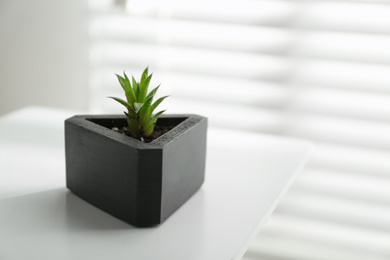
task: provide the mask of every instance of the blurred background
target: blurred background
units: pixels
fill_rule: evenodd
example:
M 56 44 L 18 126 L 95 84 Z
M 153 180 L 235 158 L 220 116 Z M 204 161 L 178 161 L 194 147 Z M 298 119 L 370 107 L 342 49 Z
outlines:
M 159 95 L 172 95 L 164 104 L 169 113 L 186 112 L 209 116 L 211 126 L 224 127 L 308 139 L 315 142 L 316 148 L 309 163 L 255 240 L 243 260 L 315 259 L 362 260 L 390 259 L 390 0 L 207 0 L 189 1 L 159 0 L 0 0 L 0 115 L 25 106 L 38 105 L 97 113 L 122 113 L 122 106 L 105 97 L 123 95 L 114 74 L 125 71 L 138 79 L 146 65 L 154 74 L 152 86 L 162 83 Z

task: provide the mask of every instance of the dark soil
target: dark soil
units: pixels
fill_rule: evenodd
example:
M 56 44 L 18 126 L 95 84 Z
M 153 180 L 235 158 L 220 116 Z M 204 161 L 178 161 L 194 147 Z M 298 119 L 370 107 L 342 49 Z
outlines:
M 146 143 L 148 143 L 154 140 L 168 132 L 175 127 L 174 125 L 164 126 L 155 125 L 153 133 L 149 136 L 143 136 L 140 138 L 136 138 L 137 139 L 142 141 Z M 135 138 L 133 135 L 131 133 L 128 127 L 124 127 L 120 128 L 116 127 L 112 127 L 111 129 L 119 133 L 124 134 L 131 137 Z

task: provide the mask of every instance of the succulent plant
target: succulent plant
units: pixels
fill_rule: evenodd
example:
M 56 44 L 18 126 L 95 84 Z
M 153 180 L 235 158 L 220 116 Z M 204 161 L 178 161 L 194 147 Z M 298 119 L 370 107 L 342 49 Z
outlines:
M 136 81 L 132 75 L 132 82 L 123 71 L 124 77 L 116 74 L 120 84 L 125 93 L 126 101 L 122 99 L 114 97 L 108 97 L 115 100 L 127 108 L 127 112 L 124 112 L 126 116 L 129 129 L 132 136 L 138 139 L 141 139 L 152 134 L 157 120 L 158 118 L 165 110 L 152 114 L 157 107 L 167 96 L 161 97 L 153 103 L 153 99 L 160 86 L 160 84 L 148 93 L 148 88 L 153 74 L 148 74 L 148 66 L 143 72 L 139 82 Z

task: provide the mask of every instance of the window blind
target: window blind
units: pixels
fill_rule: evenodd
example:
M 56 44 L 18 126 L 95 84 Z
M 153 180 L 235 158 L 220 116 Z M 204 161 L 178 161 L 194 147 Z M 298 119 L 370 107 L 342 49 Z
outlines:
M 149 66 L 154 73 L 152 84 L 157 85 L 162 82 L 161 95 L 171 95 L 164 105 L 170 113 L 183 112 L 204 114 L 209 117 L 211 125 L 215 126 L 310 139 L 316 143 L 316 149 L 309 164 L 249 249 L 243 259 L 388 259 L 390 255 L 390 50 L 390 1 L 342 0 L 242 0 L 159 1 L 147 0 L 100 0 L 90 2 L 90 77 L 91 111 L 117 112 L 120 108 L 116 103 L 101 97 L 122 95 L 113 73 L 126 72 L 139 75 L 144 67 Z

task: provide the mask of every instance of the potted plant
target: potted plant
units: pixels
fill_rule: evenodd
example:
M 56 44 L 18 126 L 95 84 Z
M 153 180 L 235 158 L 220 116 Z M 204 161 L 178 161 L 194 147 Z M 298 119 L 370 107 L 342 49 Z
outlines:
M 207 127 L 207 118 L 193 114 L 162 115 L 163 111 L 153 114 L 154 110 L 166 97 L 161 98 L 153 102 L 158 86 L 148 93 L 149 84 L 152 76 L 146 67 L 138 83 L 133 76 L 131 81 L 124 72 L 124 77 L 117 75 L 120 84 L 125 92 L 126 100 L 110 97 L 128 108 L 124 115 L 77 115 L 65 120 L 66 187 L 84 200 L 110 214 L 134 226 L 143 227 L 152 226 L 162 223 L 198 190 L 204 181 Z

